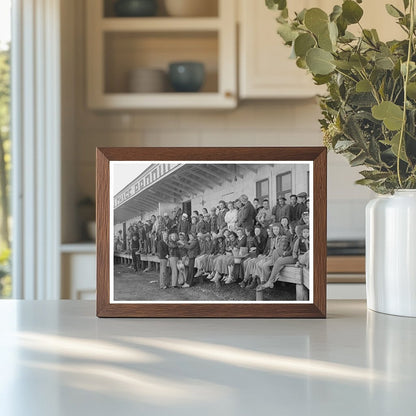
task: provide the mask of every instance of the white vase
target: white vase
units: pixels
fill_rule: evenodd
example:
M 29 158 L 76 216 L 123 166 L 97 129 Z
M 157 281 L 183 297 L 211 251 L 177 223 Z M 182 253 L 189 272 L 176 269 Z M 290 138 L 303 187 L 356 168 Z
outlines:
M 416 190 L 397 190 L 393 196 L 380 196 L 367 204 L 366 211 L 366 275 L 367 305 L 369 309 L 379 312 L 396 315 L 416 317 Z

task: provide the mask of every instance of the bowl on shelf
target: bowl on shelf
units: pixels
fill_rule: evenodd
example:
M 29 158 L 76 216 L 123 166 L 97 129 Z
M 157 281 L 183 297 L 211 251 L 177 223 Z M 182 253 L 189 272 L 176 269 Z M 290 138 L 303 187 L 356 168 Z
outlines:
M 204 82 L 205 78 L 205 68 L 203 63 L 199 62 L 184 61 L 182 62 L 174 62 L 169 64 L 169 79 L 173 89 L 177 92 L 196 92 L 200 90 Z
M 157 0 L 117 0 L 114 5 L 115 15 L 119 17 L 146 17 L 155 16 L 157 12 Z
M 218 0 L 166 0 L 164 1 L 167 14 L 173 17 L 203 17 L 201 16 L 209 17 L 218 15 Z
M 131 93 L 161 93 L 167 91 L 167 75 L 165 71 L 160 69 L 148 68 L 137 68 L 130 71 L 128 75 L 128 91 Z

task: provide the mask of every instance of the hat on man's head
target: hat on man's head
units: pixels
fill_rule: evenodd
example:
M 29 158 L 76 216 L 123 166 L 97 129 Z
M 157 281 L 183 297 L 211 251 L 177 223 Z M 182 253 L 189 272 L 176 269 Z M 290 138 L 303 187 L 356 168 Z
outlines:
M 299 197 L 306 198 L 307 197 L 307 193 L 306 192 L 302 192 L 297 195 Z

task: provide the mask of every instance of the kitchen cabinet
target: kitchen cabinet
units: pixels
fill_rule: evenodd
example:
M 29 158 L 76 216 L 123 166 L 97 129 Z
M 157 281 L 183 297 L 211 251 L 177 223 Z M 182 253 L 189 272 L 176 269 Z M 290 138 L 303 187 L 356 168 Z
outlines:
M 277 32 L 277 24 L 274 17 L 279 13 L 267 9 L 263 1 L 238 0 L 239 12 L 239 94 L 241 99 L 277 99 L 308 98 L 325 92 L 325 88 L 314 85 L 310 74 L 296 66 L 295 61 L 289 58 L 292 50 L 284 44 Z M 376 0 L 367 0 L 360 5 L 364 10 L 364 15 L 361 23 L 364 27 L 377 29 L 381 40 L 385 41 L 394 38 L 403 38 L 404 33 L 394 22 L 394 18 L 388 15 L 383 4 Z M 304 8 L 319 7 L 329 13 L 332 9 L 334 4 L 341 4 L 341 1 L 336 2 L 332 0 L 299 0 L 288 4 L 291 11 L 299 11 Z M 394 0 L 390 2 L 402 10 L 402 0 Z M 359 30 L 358 24 L 349 27 L 350 31 L 358 34 Z
M 275 20 L 277 12 L 268 10 L 263 1 L 239 0 L 239 94 L 242 99 L 284 99 L 313 97 L 322 91 L 322 87 L 315 86 L 310 75 L 304 70 L 297 67 L 294 60 L 289 58 L 292 50 L 283 44 L 283 42 L 277 34 L 277 24 Z M 300 10 L 305 7 L 324 7 L 324 1 L 312 0 L 298 0 L 296 4 L 296 10 Z
M 86 26 L 87 34 L 87 101 L 89 109 L 112 109 L 209 108 L 213 109 L 232 108 L 237 105 L 236 30 L 236 5 L 234 0 L 208 0 L 218 3 L 217 16 L 197 17 L 171 17 L 164 14 L 153 17 L 116 17 L 112 12 L 112 7 L 108 7 L 108 2 L 103 0 L 88 0 L 86 4 L 87 10 Z M 206 75 L 204 84 L 200 92 L 178 93 L 168 88 L 160 93 L 129 93 L 127 78 L 130 71 L 142 68 L 157 69 L 167 71 L 170 63 L 176 61 L 198 61 L 204 63 Z

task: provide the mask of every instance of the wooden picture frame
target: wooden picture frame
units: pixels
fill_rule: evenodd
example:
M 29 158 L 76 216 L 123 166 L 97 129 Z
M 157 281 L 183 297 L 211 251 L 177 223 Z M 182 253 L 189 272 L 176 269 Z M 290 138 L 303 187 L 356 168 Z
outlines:
M 264 147 L 216 148 L 212 147 L 196 148 L 164 148 L 137 147 L 133 148 L 97 148 L 96 155 L 97 249 L 97 317 L 163 317 L 228 318 L 326 318 L 326 276 L 327 172 L 327 150 L 323 147 Z M 110 298 L 114 277 L 109 274 L 114 265 L 114 257 L 112 252 L 114 235 L 112 221 L 116 203 L 120 198 L 116 199 L 111 188 L 110 175 L 111 167 L 123 161 L 161 165 L 165 162 L 170 166 L 171 162 L 180 169 L 191 167 L 207 166 L 230 162 L 230 166 L 244 167 L 256 163 L 260 164 L 260 168 L 267 165 L 272 167 L 281 164 L 309 164 L 311 175 L 307 172 L 309 183 L 313 190 L 311 232 L 311 248 L 312 252 L 311 267 L 312 276 L 310 288 L 313 295 L 306 301 L 269 302 L 265 301 L 241 302 L 237 301 L 217 302 L 176 302 L 148 301 L 126 302 Z M 138 191 L 136 198 L 146 197 Z M 126 200 L 132 196 L 126 191 Z

